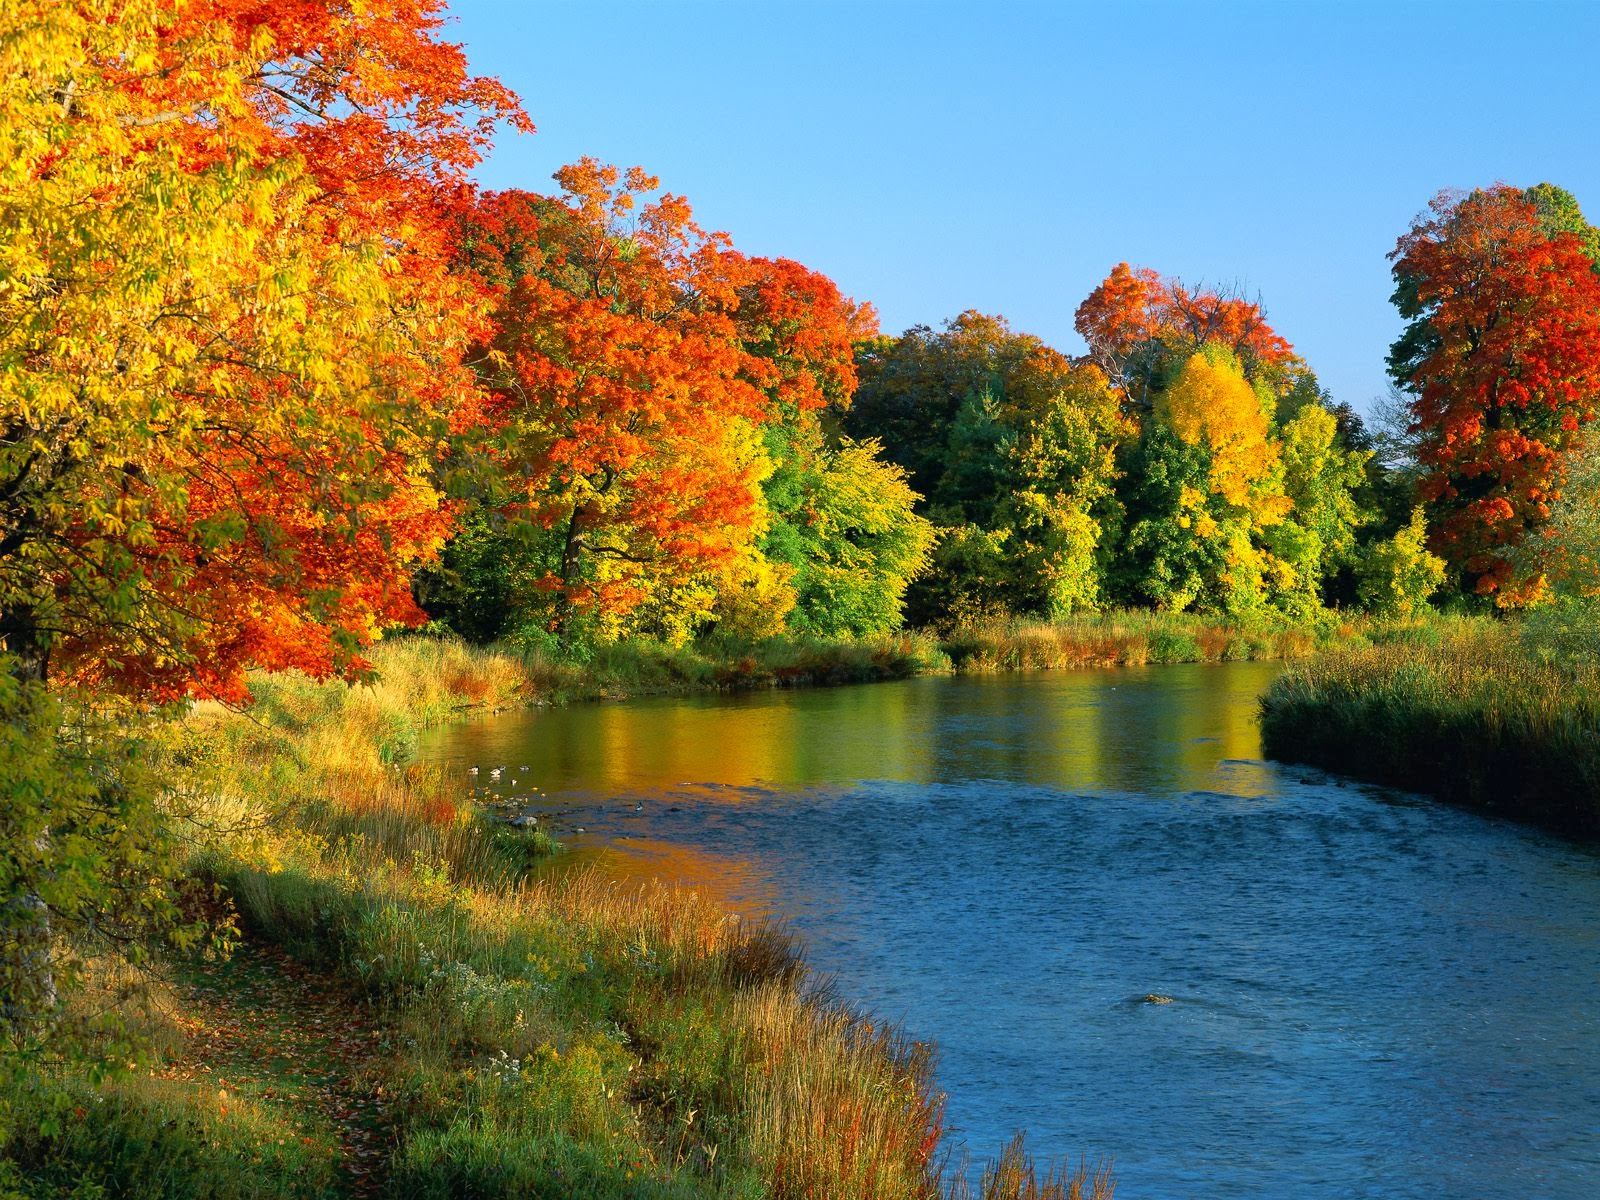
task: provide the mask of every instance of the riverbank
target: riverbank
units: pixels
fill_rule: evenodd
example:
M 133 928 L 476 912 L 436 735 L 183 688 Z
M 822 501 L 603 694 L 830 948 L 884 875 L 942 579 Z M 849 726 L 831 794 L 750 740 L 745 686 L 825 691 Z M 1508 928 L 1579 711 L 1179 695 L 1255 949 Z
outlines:
M 1329 615 L 1320 623 L 1294 624 L 1273 621 L 1245 624 L 1192 614 L 1131 610 L 1080 615 L 1054 623 L 1015 618 L 947 632 L 909 631 L 868 639 L 818 639 L 787 636 L 755 641 L 713 635 L 680 648 L 642 640 L 606 646 L 563 660 L 505 643 L 492 650 L 515 663 L 527 678 L 529 703 L 558 703 L 646 695 L 877 682 L 932 674 L 1075 669 L 1156 664 L 1304 658 L 1325 648 L 1383 635 L 1390 625 L 1362 616 Z M 427 637 L 400 639 L 427 643 Z
M 1600 669 L 1585 661 L 1536 654 L 1514 622 L 1484 619 L 1431 622 L 1407 638 L 1329 652 L 1285 672 L 1260 702 L 1263 749 L 1267 757 L 1310 764 L 1375 782 L 1429 794 L 1451 803 L 1581 836 L 1600 836 Z
M 280 675 L 252 680 L 257 704 L 246 714 L 200 705 L 152 754 L 188 804 L 193 877 L 209 885 L 219 914 L 236 913 L 243 965 L 173 964 L 161 986 L 130 988 L 126 970 L 105 965 L 75 1002 L 88 1011 L 143 995 L 122 1036 L 144 1056 L 110 1076 L 58 1068 L 9 1085 L 8 1186 L 25 1196 L 269 1197 L 350 1195 L 616 1197 L 968 1196 L 966 1182 L 942 1169 L 942 1110 L 930 1048 L 811 989 L 797 945 L 779 928 L 740 920 L 689 891 L 624 888 L 587 872 L 533 872 L 554 845 L 473 806 L 467 780 L 407 763 L 421 728 L 467 710 L 502 708 L 561 695 L 532 663 L 429 639 L 399 639 L 376 650 L 380 683 L 355 687 Z M 1107 1176 L 1036 1177 L 1018 1145 L 991 1168 L 977 1195 L 1110 1196 Z M 215 1058 L 219 1029 L 254 1031 L 258 1068 Z M 284 1012 L 322 1014 L 292 1043 L 259 1032 L 284 1026 Z M 310 997 L 342 996 L 338 1019 Z

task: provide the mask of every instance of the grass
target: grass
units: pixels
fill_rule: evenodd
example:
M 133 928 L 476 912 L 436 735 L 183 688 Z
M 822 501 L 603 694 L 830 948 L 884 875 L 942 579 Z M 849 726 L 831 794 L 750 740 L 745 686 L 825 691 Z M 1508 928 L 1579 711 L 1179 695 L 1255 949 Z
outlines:
M 949 671 L 949 663 L 935 639 L 925 633 L 905 632 L 859 639 L 830 639 L 784 636 L 756 641 L 717 634 L 682 647 L 644 640 L 619 643 L 588 650 L 578 661 L 558 661 L 539 649 L 505 646 L 499 649 L 518 663 L 547 701 L 558 702 L 645 694 L 797 686 L 821 686 L 881 681 Z
M 253 680 L 257 705 L 245 715 L 203 704 L 158 748 L 195 848 L 192 873 L 237 914 L 243 942 L 232 963 L 181 963 L 145 1033 L 146 1061 L 107 1080 L 62 1067 L 0 1086 L 10 1106 L 0 1184 L 26 1196 L 276 1197 L 337 1195 L 806 1198 L 827 1196 L 917 1200 L 974 1195 L 962 1176 L 944 1171 L 942 1108 L 930 1048 L 812 988 L 794 941 L 779 927 L 742 920 L 691 891 L 621 886 L 586 870 L 538 871 L 552 847 L 473 806 L 467 779 L 406 763 L 422 727 L 466 710 L 524 704 L 572 683 L 564 668 L 425 639 L 399 639 L 378 649 L 379 684 L 354 687 L 284 675 Z M 709 676 L 718 685 L 819 681 L 944 668 L 928 638 L 908 637 L 829 650 L 794 641 Z M 986 1199 L 1112 1194 L 1105 1173 L 1040 1174 L 1018 1147 L 992 1165 L 975 1194 Z M 603 689 L 704 682 L 697 660 L 635 649 L 591 668 Z
M 1515 622 L 1483 618 L 1433 622 L 1395 630 L 1375 643 L 1328 653 L 1283 674 L 1262 699 L 1263 746 L 1269 757 L 1312 764 L 1388 785 L 1429 793 L 1452 803 L 1586 836 L 1600 835 L 1600 669 L 1591 662 L 1539 654 Z
M 1014 620 L 951 632 L 940 645 L 957 672 L 984 672 L 1029 669 L 1063 669 L 1215 661 L 1300 658 L 1336 638 L 1354 636 L 1354 625 L 1299 626 L 1263 624 L 1244 625 L 1204 616 L 1136 610 L 1083 615 L 1052 623 Z
M 502 648 L 528 675 L 531 689 L 548 702 L 621 697 L 640 694 L 859 683 L 954 672 L 965 673 L 1306 657 L 1327 646 L 1382 634 L 1388 627 L 1362 616 L 1346 618 L 1331 613 L 1319 622 L 1239 621 L 1201 615 L 1140 610 L 1122 610 L 1076 616 L 1055 622 L 1013 618 L 945 632 L 911 631 L 865 639 L 821 639 L 789 636 L 757 641 L 714 635 L 681 648 L 641 640 L 593 649 L 582 662 L 562 662 L 536 649 Z

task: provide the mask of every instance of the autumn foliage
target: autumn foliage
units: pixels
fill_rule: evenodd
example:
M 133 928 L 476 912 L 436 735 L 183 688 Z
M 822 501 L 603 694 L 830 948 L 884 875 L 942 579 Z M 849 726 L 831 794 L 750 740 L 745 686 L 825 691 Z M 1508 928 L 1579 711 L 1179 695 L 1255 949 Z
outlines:
M 755 380 L 770 373 L 744 353 L 733 317 L 748 268 L 722 235 L 708 235 L 693 222 L 689 206 L 673 194 L 652 196 L 659 182 L 637 168 L 626 172 L 587 159 L 557 173 L 564 193 L 553 199 L 512 192 L 484 198 L 482 220 L 467 227 L 468 261 L 501 289 L 493 338 L 481 362 L 491 393 L 483 412 L 521 509 L 559 538 L 540 584 L 556 595 L 554 627 L 563 633 L 574 609 L 623 618 L 656 592 L 725 563 L 750 536 L 758 511 L 761 458 L 751 430 L 767 411 L 767 397 Z
M 1296 361 L 1290 343 L 1275 332 L 1267 322 L 1260 304 L 1216 289 L 1191 288 L 1146 268 L 1133 269 L 1126 262 L 1118 264 L 1080 305 L 1075 314 L 1075 328 L 1088 344 L 1090 358 L 1115 379 L 1123 378 L 1130 354 L 1142 343 L 1163 342 L 1173 349 L 1195 351 L 1208 344 L 1223 346 L 1252 367 L 1280 368 Z
M 1397 382 L 1411 394 L 1413 420 L 1420 435 L 1421 494 L 1442 516 L 1436 527 L 1436 545 L 1478 593 L 1493 594 L 1500 604 L 1519 604 L 1537 595 L 1538 575 L 1515 572 L 1513 552 L 1529 528 L 1545 520 L 1561 486 L 1560 457 L 1581 427 L 1594 418 L 1600 390 L 1600 281 L 1578 233 L 1546 229 L 1529 194 L 1501 185 L 1467 194 L 1441 193 L 1392 252 L 1398 305 L 1411 322 L 1389 360 Z
M 84 3 L 9 6 L 1 23 L 11 83 L 0 111 L 0 228 L 5 229 L 0 348 L 7 384 L 0 402 L 0 598 L 6 644 L 25 674 L 42 677 L 50 663 L 77 680 L 159 699 L 189 692 L 240 700 L 246 665 L 293 666 L 318 674 L 361 666 L 355 650 L 387 624 L 422 619 L 408 597 L 407 564 L 436 550 L 449 527 L 428 472 L 441 421 L 472 389 L 459 357 L 479 317 L 471 287 L 448 272 L 444 218 L 468 196 L 466 177 L 496 119 L 524 120 L 503 88 L 468 75 L 459 49 L 438 42 L 439 5 L 385 1 L 345 13 L 320 4 Z

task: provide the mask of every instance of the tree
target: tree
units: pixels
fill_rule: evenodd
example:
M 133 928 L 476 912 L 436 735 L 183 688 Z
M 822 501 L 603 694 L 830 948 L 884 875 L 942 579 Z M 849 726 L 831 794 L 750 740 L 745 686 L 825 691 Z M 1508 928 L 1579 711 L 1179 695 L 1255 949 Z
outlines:
M 752 358 L 750 375 L 767 395 L 771 414 L 763 435 L 773 470 L 762 486 L 768 526 L 760 541 L 760 554 L 723 583 L 719 625 L 757 635 L 778 633 L 788 624 L 813 633 L 880 632 L 885 611 L 898 623 L 904 573 L 921 561 L 915 553 L 907 560 L 904 533 L 915 543 L 919 521 L 909 509 L 916 498 L 903 488 L 903 478 L 873 458 L 881 449 L 876 442 L 854 444 L 840 438 L 836 427 L 851 403 L 858 382 L 854 345 L 877 334 L 876 313 L 843 297 L 832 280 L 791 260 L 751 259 L 749 281 L 741 287 L 736 322 L 742 346 Z M 856 488 L 839 487 L 838 473 L 856 463 L 865 473 Z M 857 531 L 848 554 L 840 542 L 844 529 Z
M 843 425 L 851 437 L 880 439 L 888 459 L 906 469 L 912 488 L 927 498 L 931 509 L 944 505 L 939 489 L 946 470 L 946 455 L 951 429 L 965 403 L 986 395 L 1001 408 L 1035 409 L 1068 384 L 1073 366 L 1069 358 L 1033 335 L 1014 332 L 1004 318 L 970 310 L 946 322 L 938 333 L 926 326 L 915 326 L 900 337 L 864 341 L 857 359 L 861 382 Z
M 7 275 L 0 340 L 7 381 L 0 418 L 0 599 L 7 647 L 22 674 L 43 679 L 53 650 L 70 678 L 160 699 L 191 692 L 243 699 L 242 669 L 251 662 L 324 672 L 359 664 L 354 649 L 385 624 L 418 616 L 406 597 L 404 564 L 437 546 L 446 524 L 426 471 L 438 423 L 471 385 L 457 358 L 473 321 L 473 297 L 448 275 L 440 233 L 425 226 L 453 203 L 486 129 L 460 117 L 459 105 L 488 104 L 486 119 L 516 111 L 503 91 L 466 76 L 459 52 L 427 37 L 434 5 L 374 5 L 344 19 L 205 3 L 104 5 L 8 8 L 6 38 L 19 79 L 1 116 L 7 166 L 0 198 Z
M 1441 192 L 1393 250 L 1394 302 L 1409 323 L 1390 351 L 1389 369 L 1397 385 L 1409 394 L 1413 426 L 1419 436 L 1420 494 L 1434 512 L 1434 545 L 1472 590 L 1510 607 L 1536 596 L 1538 577 L 1517 571 L 1515 549 L 1529 530 L 1544 522 L 1559 485 L 1559 456 L 1593 417 L 1600 388 L 1600 282 L 1581 236 L 1567 228 L 1551 231 L 1549 193 L 1531 194 L 1498 185 L 1466 194 Z
M 1240 364 L 1252 383 L 1265 376 L 1291 381 L 1304 367 L 1288 343 L 1269 326 L 1259 303 L 1215 289 L 1190 288 L 1173 279 L 1164 279 L 1148 268 L 1134 269 L 1122 262 L 1081 303 L 1075 314 L 1075 327 L 1088 344 L 1090 357 L 1135 405 L 1147 406 L 1166 380 L 1163 368 L 1182 363 L 1207 344 L 1225 346 Z
M 1407 618 L 1420 612 L 1445 581 L 1446 565 L 1443 559 L 1427 551 L 1427 531 L 1423 508 L 1414 508 L 1409 521 L 1391 538 L 1372 543 L 1364 549 L 1358 570 L 1358 591 L 1363 607 L 1378 616 Z
M 1096 365 L 1076 365 L 1063 389 L 1032 410 L 1014 410 L 998 451 L 1002 487 L 992 520 L 994 527 L 1007 532 L 1011 610 L 1055 618 L 1098 608 L 1103 601 L 1114 535 L 1122 517 L 1115 493 L 1118 471 L 1116 457 L 1119 447 L 1133 436 L 1133 427 L 1121 416 L 1118 396 Z
M 1283 426 L 1281 441 L 1284 492 L 1291 504 L 1290 512 L 1266 535 L 1266 544 L 1276 559 L 1292 572 L 1278 600 L 1279 607 L 1307 616 L 1325 603 L 1324 584 L 1336 572 L 1355 563 L 1356 530 L 1370 519 L 1357 502 L 1357 495 L 1366 483 L 1366 467 L 1372 453 L 1343 448 L 1337 416 L 1319 403 L 1307 403 Z
M 1271 523 L 1286 513 L 1289 504 L 1272 486 L 1281 464 L 1278 447 L 1269 440 L 1269 422 L 1263 397 L 1250 386 L 1234 356 L 1216 343 L 1206 343 L 1206 350 L 1196 351 L 1185 362 L 1171 386 L 1161 393 L 1155 408 L 1155 418 L 1169 426 L 1187 445 L 1206 445 L 1210 455 L 1210 491 L 1235 508 L 1254 508 L 1261 524 Z
M 927 565 L 934 538 L 933 525 L 912 511 L 916 498 L 900 468 L 884 462 L 877 444 L 846 441 L 827 457 L 825 467 L 816 478 L 801 535 L 805 548 L 805 569 L 798 576 L 797 628 L 826 636 L 868 636 L 890 632 L 901 625 L 902 606 L 908 585 Z
M 1528 612 L 1523 629 L 1524 637 L 1541 656 L 1563 662 L 1600 659 L 1600 537 L 1600 454 L 1596 453 L 1594 430 L 1588 429 L 1563 455 L 1561 496 L 1553 503 L 1548 523 L 1527 539 L 1518 552 L 1518 567 L 1527 574 L 1538 573 L 1547 584 L 1545 602 Z
M 1221 576 L 1226 563 L 1226 536 L 1209 509 L 1210 457 L 1205 444 L 1184 442 L 1167 424 L 1150 421 L 1126 451 L 1122 497 L 1127 513 L 1127 530 L 1115 564 L 1116 590 L 1121 601 L 1180 612 L 1201 602 Z
M 1187 358 L 1168 386 L 1156 395 L 1135 467 L 1146 477 L 1134 481 L 1128 505 L 1131 582 L 1136 594 L 1165 607 L 1180 609 L 1191 605 L 1241 615 L 1258 609 L 1293 580 L 1293 571 L 1267 550 L 1261 535 L 1288 515 L 1291 501 L 1284 493 L 1280 446 L 1270 435 L 1268 412 L 1275 405 L 1271 393 L 1249 384 L 1233 352 L 1220 343 L 1207 343 Z
M 1133 433 L 1120 415 L 1118 398 L 1097 366 L 1074 362 L 1032 335 L 1017 333 L 1001 318 L 967 311 L 936 333 L 918 326 L 896 341 L 870 343 L 861 356 L 863 384 L 846 422 L 851 429 L 885 437 L 891 457 L 911 471 L 913 484 L 926 492 L 922 511 L 944 530 L 930 575 L 914 586 L 908 604 L 916 620 L 945 624 L 968 622 L 1007 611 L 1048 616 L 1098 605 L 1112 545 L 1105 523 L 1114 519 L 1115 446 Z
M 556 173 L 563 195 L 551 199 L 514 191 L 485 197 L 463 234 L 464 263 L 499 293 L 494 332 L 479 363 L 491 393 L 482 416 L 523 515 L 557 535 L 542 583 L 551 600 L 548 625 L 565 639 L 577 618 L 608 623 L 609 637 L 645 603 L 731 562 L 759 535 L 761 482 L 771 465 L 752 429 L 769 417 L 769 400 L 759 385 L 782 371 L 745 351 L 734 319 L 742 286 L 760 284 L 724 235 L 703 232 L 682 197 L 655 193 L 660 182 L 636 167 L 625 173 L 587 158 Z M 796 403 L 811 402 L 802 382 L 795 381 Z
M 468 76 L 459 49 L 433 41 L 440 6 L 430 0 L 383 0 L 355 8 L 198 0 L 8 4 L 0 14 L 0 311 L 0 623 L 5 669 L 4 719 L 40 750 L 34 764 L 71 764 L 46 684 L 158 703 L 191 694 L 242 702 L 248 665 L 359 673 L 359 648 L 388 624 L 421 619 L 408 594 L 408 563 L 437 549 L 449 517 L 429 479 L 430 459 L 451 413 L 472 390 L 459 358 L 479 316 L 474 289 L 448 272 L 448 220 L 495 119 L 527 123 L 503 88 Z M 95 913 L 119 893 L 105 885 L 132 869 L 161 890 L 159 810 L 108 758 L 76 771 L 90 792 L 34 773 L 4 834 L 25 902 L 4 910 L 7 955 L 50 941 L 50 918 Z M 53 899 L 49 878 L 99 881 Z

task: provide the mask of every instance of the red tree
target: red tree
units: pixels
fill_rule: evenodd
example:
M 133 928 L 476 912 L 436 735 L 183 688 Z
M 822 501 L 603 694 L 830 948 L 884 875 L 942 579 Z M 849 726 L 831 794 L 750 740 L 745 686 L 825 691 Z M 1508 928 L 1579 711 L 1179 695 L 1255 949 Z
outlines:
M 1441 192 L 1390 254 L 1397 286 L 1394 301 L 1411 323 L 1391 350 L 1390 370 L 1399 385 L 1410 393 L 1414 430 L 1421 435 L 1422 495 L 1436 510 L 1434 545 L 1480 594 L 1492 594 L 1503 605 L 1521 604 L 1537 590 L 1538 578 L 1516 578 L 1511 553 L 1529 529 L 1545 520 L 1560 483 L 1559 458 L 1581 426 L 1594 418 L 1600 390 L 1600 282 L 1577 234 L 1548 230 L 1527 194 L 1503 184 L 1466 194 Z
M 766 385 L 809 405 L 821 397 L 817 379 L 784 365 L 793 352 L 783 319 L 772 330 L 770 358 L 746 352 L 735 319 L 743 288 L 768 295 L 775 312 L 788 303 L 770 272 L 756 271 L 719 235 L 700 230 L 682 197 L 654 194 L 659 182 L 636 167 L 625 173 L 587 158 L 556 173 L 565 192 L 555 199 L 515 191 L 485 197 L 462 242 L 467 265 L 500 292 L 495 332 L 483 365 L 492 394 L 484 415 L 524 512 L 559 538 L 542 585 L 556 596 L 552 625 L 562 635 L 578 611 L 619 620 L 661 590 L 722 565 L 752 537 L 758 516 L 761 455 L 751 430 L 771 414 Z
M 1148 268 L 1134 269 L 1120 262 L 1080 305 L 1075 314 L 1075 327 L 1088 344 L 1090 358 L 1115 381 L 1122 380 L 1131 354 L 1142 344 L 1160 340 L 1179 362 L 1208 341 L 1226 345 L 1241 361 L 1252 378 L 1258 371 L 1284 369 L 1298 362 L 1291 345 L 1270 327 L 1259 304 L 1215 289 L 1188 288 L 1175 279 L 1164 279 Z

